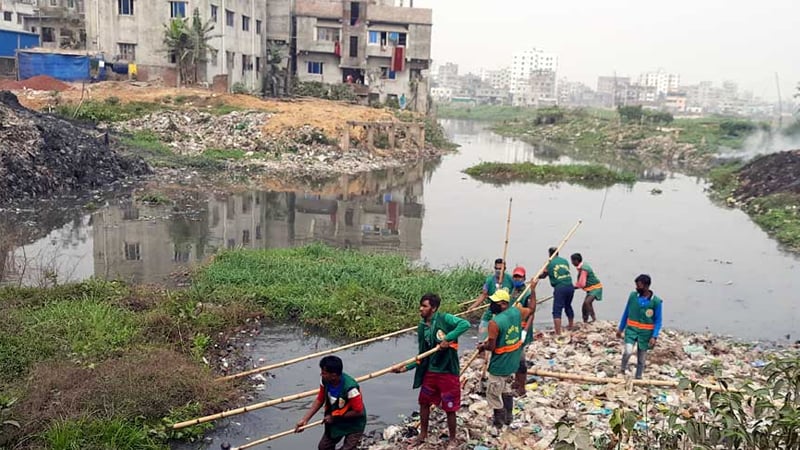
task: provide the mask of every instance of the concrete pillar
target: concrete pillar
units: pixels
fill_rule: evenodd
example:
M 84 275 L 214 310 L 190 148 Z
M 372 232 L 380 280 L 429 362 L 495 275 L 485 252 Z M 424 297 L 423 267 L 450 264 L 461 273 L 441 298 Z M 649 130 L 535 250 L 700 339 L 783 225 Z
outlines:
M 341 137 L 340 146 L 341 150 L 345 152 L 349 150 L 350 144 L 350 125 L 346 124 Z
M 396 138 L 395 133 L 396 133 L 396 129 L 395 125 L 392 124 L 387 127 L 388 139 L 388 146 L 391 150 L 395 148 L 395 142 Z
M 419 123 L 418 128 L 419 128 L 418 141 L 420 148 L 424 148 L 425 146 L 425 130 L 423 125 Z
M 367 150 L 371 150 L 370 151 L 374 150 L 374 130 L 372 126 L 368 125 L 365 126 L 367 133 L 367 145 L 366 143 Z

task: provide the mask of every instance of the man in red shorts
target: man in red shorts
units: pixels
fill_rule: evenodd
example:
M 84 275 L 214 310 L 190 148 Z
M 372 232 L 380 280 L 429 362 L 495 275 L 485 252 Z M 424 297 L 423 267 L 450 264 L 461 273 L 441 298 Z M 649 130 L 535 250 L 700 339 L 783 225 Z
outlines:
M 431 405 L 436 405 L 446 412 L 449 435 L 448 447 L 454 447 L 456 443 L 456 411 L 461 407 L 461 393 L 459 376 L 458 337 L 471 328 L 469 322 L 450 314 L 438 312 L 441 301 L 438 295 L 429 293 L 422 296 L 419 307 L 421 319 L 418 328 L 419 354 L 438 346 L 441 350 L 420 362 L 394 368 L 394 373 L 401 373 L 416 367 L 413 388 L 421 387 L 419 396 L 420 412 L 420 432 L 417 443 L 422 444 L 427 438 Z

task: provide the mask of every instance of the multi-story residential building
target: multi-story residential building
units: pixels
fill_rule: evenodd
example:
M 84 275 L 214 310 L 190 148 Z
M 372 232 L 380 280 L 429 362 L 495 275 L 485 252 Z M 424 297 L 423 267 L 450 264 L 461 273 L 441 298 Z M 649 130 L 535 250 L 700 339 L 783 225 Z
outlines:
M 459 85 L 458 75 L 459 77 L 458 69 L 458 65 L 454 63 L 448 62 L 438 67 L 435 79 L 437 86 L 444 87 L 455 88 Z
M 435 86 L 437 87 L 431 87 L 430 92 L 431 96 L 434 101 L 441 102 L 449 102 L 453 96 L 453 92 L 452 88 L 448 87 L 441 87 Z
M 613 107 L 626 104 L 628 97 L 628 92 L 631 82 L 629 77 L 605 76 L 599 76 L 597 83 L 597 95 L 600 105 L 604 107 Z
M 531 75 L 535 72 L 551 72 L 556 73 L 558 66 L 558 58 L 555 54 L 549 53 L 537 48 L 533 48 L 523 51 L 514 53 L 512 58 L 511 73 L 511 84 L 510 89 L 512 94 L 522 94 L 529 84 Z
M 402 106 L 406 104 L 411 109 L 427 111 L 428 79 L 430 65 L 432 10 L 419 8 L 397 7 L 392 0 L 349 1 L 344 0 L 297 0 L 295 4 L 296 36 L 295 60 L 297 76 L 300 82 L 317 81 L 328 83 L 352 83 L 357 94 L 368 99 L 370 103 L 394 99 Z
M 252 89 L 260 86 L 260 76 L 265 48 L 267 9 L 266 2 L 251 0 L 194 0 L 190 1 L 134 0 L 85 0 L 89 42 L 88 49 L 103 53 L 107 60 L 135 62 L 137 66 L 137 77 L 143 80 L 162 78 L 166 84 L 176 83 L 177 74 L 174 54 L 170 55 L 163 43 L 165 25 L 175 19 L 190 18 L 196 8 L 203 23 L 210 22 L 214 27 L 209 44 L 213 49 L 208 56 L 208 61 L 199 65 L 199 80 L 209 82 L 217 75 L 228 74 L 228 84 L 242 83 Z
M 660 69 L 654 72 L 650 72 L 642 73 L 639 78 L 639 84 L 643 86 L 652 87 L 656 87 L 656 95 L 659 97 L 664 97 L 670 92 L 676 91 L 680 84 L 680 75 L 676 74 L 666 73 L 664 70 Z
M 580 82 L 572 82 L 565 78 L 559 80 L 557 87 L 557 93 L 558 105 L 569 106 L 590 106 L 594 105 L 596 101 L 596 97 L 595 93 L 591 88 Z
M 685 93 L 681 92 L 671 92 L 667 94 L 664 103 L 664 108 L 671 112 L 678 113 L 682 113 L 686 111 L 687 103 L 687 97 Z
M 19 31 L 29 31 L 25 26 L 25 18 L 29 18 L 33 16 L 35 10 L 38 11 L 37 4 L 37 0 L 0 0 L 0 29 Z

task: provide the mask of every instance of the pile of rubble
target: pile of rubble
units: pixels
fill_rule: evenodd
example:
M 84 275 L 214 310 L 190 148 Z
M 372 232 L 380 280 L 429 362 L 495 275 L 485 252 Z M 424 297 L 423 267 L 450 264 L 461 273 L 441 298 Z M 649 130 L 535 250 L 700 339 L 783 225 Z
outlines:
M 557 433 L 556 424 L 561 421 L 574 424 L 576 429 L 585 429 L 594 440 L 612 437 L 609 420 L 616 409 L 641 413 L 644 404 L 649 405 L 647 414 L 640 416 L 635 429 L 646 429 L 665 422 L 669 411 L 676 412 L 685 417 L 700 416 L 709 406 L 697 400 L 692 392 L 660 387 L 634 386 L 631 382 L 593 383 L 529 376 L 524 397 L 516 397 L 513 422 L 499 430 L 490 425 L 492 410 L 480 392 L 483 388 L 480 379 L 483 363 L 479 358 L 466 371 L 467 384 L 462 393 L 462 407 L 458 414 L 458 449 L 549 449 Z M 731 379 L 740 384 L 746 380 L 763 381 L 760 370 L 765 364 L 769 350 L 712 336 L 663 330 L 656 347 L 649 352 L 644 379 L 676 382 L 683 378 L 712 385 L 719 379 Z M 607 379 L 620 378 L 621 341 L 615 337 L 615 325 L 607 321 L 582 326 L 572 332 L 568 339 L 557 339 L 551 334 L 539 334 L 526 351 L 531 369 Z M 386 450 L 406 447 L 418 433 L 419 418 L 416 413 L 401 423 L 369 434 L 363 447 L 373 450 Z M 433 410 L 428 442 L 418 449 L 445 448 L 447 432 L 443 413 L 439 410 Z M 636 367 L 634 354 L 629 370 Z
M 105 187 L 118 180 L 130 176 L 148 173 L 149 169 L 142 160 L 124 157 L 111 149 L 105 135 L 94 130 L 81 127 L 63 119 L 29 110 L 21 106 L 15 96 L 7 91 L 0 91 L 0 203 L 23 198 L 43 197 L 75 191 Z
M 227 114 L 217 115 L 197 110 L 168 110 L 150 114 L 115 125 L 116 131 L 148 131 L 154 133 L 176 153 L 184 155 L 197 155 L 208 149 L 236 149 L 246 151 L 267 152 L 270 144 L 262 133 L 262 127 L 272 114 L 261 111 L 234 111 Z
M 738 171 L 737 176 L 739 184 L 733 195 L 739 200 L 748 200 L 754 197 L 760 197 L 778 193 L 800 194 L 800 179 L 797 175 L 800 171 L 800 150 L 790 150 L 766 155 L 755 158 Z

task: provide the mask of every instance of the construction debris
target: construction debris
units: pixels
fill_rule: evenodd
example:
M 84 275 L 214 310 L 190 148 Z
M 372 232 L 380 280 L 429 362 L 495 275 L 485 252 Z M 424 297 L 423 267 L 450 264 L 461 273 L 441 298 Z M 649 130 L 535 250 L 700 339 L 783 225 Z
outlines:
M 549 449 L 558 432 L 555 424 L 562 422 L 574 424 L 573 435 L 565 437 L 577 445 L 581 440 L 596 441 L 613 437 L 609 420 L 617 409 L 641 413 L 643 404 L 650 404 L 649 414 L 641 415 L 634 428 L 645 429 L 665 422 L 669 411 L 678 411 L 685 417 L 701 417 L 708 409 L 708 403 L 698 401 L 691 391 L 614 382 L 593 384 L 532 376 L 528 378 L 525 397 L 516 397 L 512 424 L 499 430 L 490 425 L 492 410 L 482 396 L 480 379 L 483 363 L 479 358 L 466 370 L 467 384 L 462 392 L 462 409 L 457 413 L 459 434 L 456 449 Z M 739 343 L 705 334 L 694 334 L 663 330 L 656 347 L 649 352 L 644 378 L 674 382 L 683 378 L 709 385 L 717 385 L 719 379 L 735 380 L 734 384 L 750 380 L 757 384 L 764 381 L 760 371 L 770 351 L 757 345 Z M 619 378 L 622 341 L 615 337 L 615 325 L 608 322 L 596 322 L 579 328 L 571 333 L 568 339 L 557 339 L 551 333 L 539 334 L 527 350 L 527 360 L 533 369 L 603 378 Z M 408 417 L 401 417 L 401 423 L 369 434 L 365 439 L 364 448 L 372 450 L 386 450 L 406 447 L 418 433 L 419 416 L 415 413 Z M 447 441 L 446 421 L 442 410 L 433 409 L 428 442 L 419 449 L 445 448 Z M 469 355 L 470 351 L 464 351 L 462 361 Z

